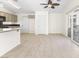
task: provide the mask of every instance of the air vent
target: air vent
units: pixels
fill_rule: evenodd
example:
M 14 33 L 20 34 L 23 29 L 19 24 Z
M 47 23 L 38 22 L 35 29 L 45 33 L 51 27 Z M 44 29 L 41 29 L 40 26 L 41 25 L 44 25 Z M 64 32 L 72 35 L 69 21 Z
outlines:
M 28 15 L 28 18 L 35 18 L 35 15 Z
M 16 2 L 19 0 L 12 0 Z
M 60 1 L 62 0 L 58 0 L 56 1 Z

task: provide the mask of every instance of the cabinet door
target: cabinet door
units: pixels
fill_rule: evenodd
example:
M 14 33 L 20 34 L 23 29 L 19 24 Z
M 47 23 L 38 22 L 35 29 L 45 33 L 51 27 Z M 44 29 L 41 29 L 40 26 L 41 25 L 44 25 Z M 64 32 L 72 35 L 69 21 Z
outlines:
M 4 12 L 1 12 L 0 10 L 0 16 L 4 16 Z
M 17 15 L 14 15 L 14 22 L 17 22 Z
M 10 13 L 9 16 L 9 21 L 11 22 L 12 15 Z
M 5 12 L 6 21 L 8 22 L 9 21 L 8 16 L 7 12 L 6 14 Z
M 11 22 L 17 22 L 17 16 L 15 15 L 11 15 Z
M 13 22 L 14 18 L 13 20 L 13 15 L 11 15 L 11 22 Z
M 7 23 L 8 22 L 12 21 L 10 19 L 10 14 L 6 13 L 5 14 Z
M 9 22 L 17 22 L 17 15 L 15 15 L 3 12 L 0 11 L 0 16 L 5 16 L 6 17 L 6 21 Z
M 12 22 L 15 22 L 15 15 L 12 15 Z

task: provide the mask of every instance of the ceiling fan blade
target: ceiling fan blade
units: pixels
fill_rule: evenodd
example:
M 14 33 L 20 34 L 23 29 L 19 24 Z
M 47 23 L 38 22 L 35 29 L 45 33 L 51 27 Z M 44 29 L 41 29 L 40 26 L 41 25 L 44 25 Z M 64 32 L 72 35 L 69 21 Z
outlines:
M 47 6 L 43 7 L 45 8 L 49 7 Z
M 50 7 L 54 9 L 56 7 L 52 6 Z
M 48 4 L 52 4 L 52 1 L 50 0 L 48 0 Z
M 39 4 L 42 5 L 47 5 L 49 4 L 41 3 Z
M 58 3 L 53 3 L 52 5 L 57 6 L 61 5 Z

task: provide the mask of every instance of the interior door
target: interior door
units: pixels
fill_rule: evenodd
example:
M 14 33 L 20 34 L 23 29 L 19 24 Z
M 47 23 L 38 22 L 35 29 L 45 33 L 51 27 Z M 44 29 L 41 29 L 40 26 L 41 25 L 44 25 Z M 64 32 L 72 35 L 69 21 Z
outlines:
M 35 19 L 29 19 L 29 33 L 35 33 Z
M 28 16 L 23 16 L 21 20 L 20 19 L 21 25 L 21 32 L 24 33 L 28 33 L 29 31 L 29 21 L 27 17 Z

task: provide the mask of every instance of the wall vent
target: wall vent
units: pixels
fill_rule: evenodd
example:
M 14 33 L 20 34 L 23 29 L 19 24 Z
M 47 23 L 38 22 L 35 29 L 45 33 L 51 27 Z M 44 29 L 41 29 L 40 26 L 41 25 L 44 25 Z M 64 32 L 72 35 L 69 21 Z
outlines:
M 28 15 L 28 18 L 35 18 L 35 15 Z

